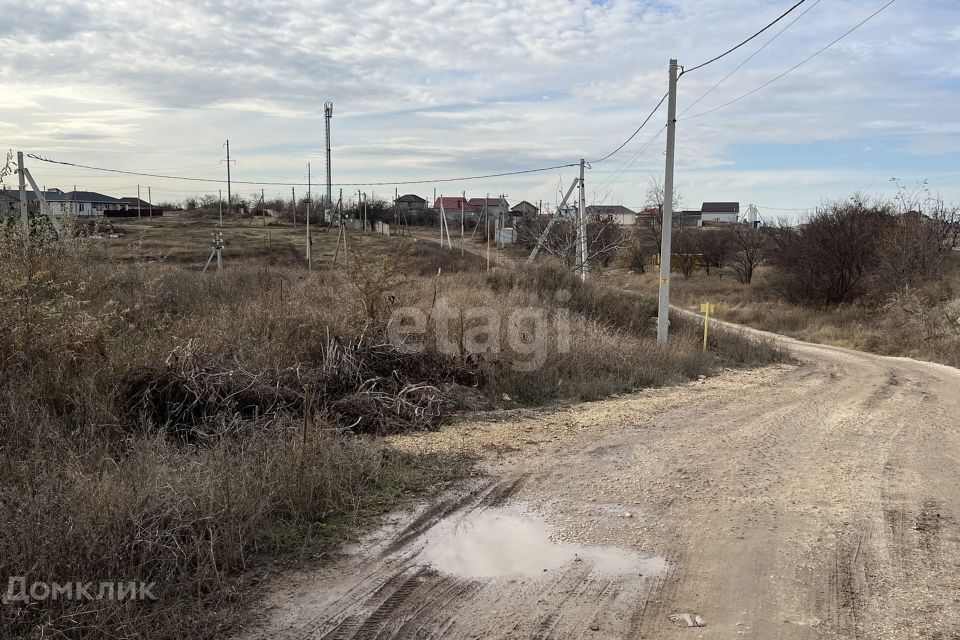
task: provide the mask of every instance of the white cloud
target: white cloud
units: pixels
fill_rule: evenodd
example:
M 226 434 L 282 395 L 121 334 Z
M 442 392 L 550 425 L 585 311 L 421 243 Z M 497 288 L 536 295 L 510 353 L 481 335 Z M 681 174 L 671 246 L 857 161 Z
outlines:
M 639 0 L 500 0 L 468 3 L 459 0 L 241 1 L 230 4 L 181 0 L 63 0 L 4 12 L 0 43 L 6 53 L 0 68 L 2 101 L 0 131 L 7 145 L 34 151 L 57 151 L 62 159 L 140 170 L 212 160 L 210 175 L 214 175 L 223 137 L 238 145 L 239 173 L 254 179 L 299 180 L 307 158 L 322 159 L 322 102 L 334 100 L 334 178 L 352 181 L 489 173 L 600 156 L 620 143 L 664 92 L 668 57 L 689 66 L 708 58 L 784 10 L 775 0 L 646 2 Z M 955 79 L 960 45 L 954 3 L 923 0 L 906 5 L 896 4 L 837 46 L 766 89 L 708 116 L 679 123 L 678 172 L 691 199 L 716 199 L 717 175 L 745 202 L 761 187 L 787 206 L 818 199 L 815 186 L 742 168 L 732 149 L 740 145 L 792 145 L 852 139 L 862 149 L 877 140 L 897 141 L 905 155 L 953 153 L 960 112 Z M 876 8 L 855 0 L 830 0 L 811 11 L 686 115 L 706 110 L 759 86 L 849 28 Z M 662 138 L 607 188 L 610 198 L 629 203 L 642 198 L 647 174 L 662 171 Z M 552 173 L 455 187 L 508 192 L 527 199 L 553 198 L 559 175 Z M 680 80 L 681 111 L 752 51 L 751 47 Z M 632 157 L 649 135 L 645 132 L 621 154 L 592 170 L 596 186 Z M 116 154 L 112 151 L 192 149 L 193 153 Z M 115 178 L 88 173 L 89 185 L 109 188 Z M 843 172 L 813 173 L 830 190 Z M 651 122 L 650 135 L 664 124 L 662 112 Z M 917 60 L 933 60 L 928 71 L 917 73 Z M 852 190 L 863 186 L 859 171 L 847 185 Z M 167 182 L 171 193 L 191 186 Z

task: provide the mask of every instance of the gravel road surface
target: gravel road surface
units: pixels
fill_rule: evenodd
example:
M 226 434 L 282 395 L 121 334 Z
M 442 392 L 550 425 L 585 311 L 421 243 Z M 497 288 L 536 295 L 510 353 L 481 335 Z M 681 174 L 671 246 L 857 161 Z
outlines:
M 466 450 L 480 455 L 482 473 L 439 500 L 391 517 L 383 527 L 322 568 L 274 578 L 260 623 L 248 630 L 248 638 L 331 639 L 424 638 L 756 638 L 960 638 L 960 369 L 786 340 L 801 364 L 731 372 L 687 385 L 543 411 L 518 410 L 483 415 L 432 434 L 403 436 L 395 442 L 412 450 Z

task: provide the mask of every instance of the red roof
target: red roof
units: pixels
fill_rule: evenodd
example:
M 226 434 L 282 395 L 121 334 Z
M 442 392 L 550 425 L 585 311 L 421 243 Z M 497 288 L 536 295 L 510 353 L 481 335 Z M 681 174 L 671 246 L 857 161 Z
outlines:
M 441 209 L 441 201 L 445 212 L 449 212 L 460 211 L 461 205 L 462 203 L 464 212 L 474 212 L 479 210 L 473 206 L 469 202 L 462 197 L 439 197 L 435 199 L 434 208 L 437 209 Z
M 646 209 L 642 210 L 637 213 L 637 217 L 647 218 L 660 217 L 660 211 L 658 207 L 653 207 Z

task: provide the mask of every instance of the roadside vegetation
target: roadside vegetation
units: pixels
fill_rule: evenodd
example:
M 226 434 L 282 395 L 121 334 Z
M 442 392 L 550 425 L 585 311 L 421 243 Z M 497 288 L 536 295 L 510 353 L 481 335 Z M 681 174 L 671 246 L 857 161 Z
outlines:
M 921 199 L 902 190 L 893 202 L 870 201 L 860 196 L 826 204 L 796 224 L 783 223 L 755 230 L 743 225 L 674 230 L 674 270 L 679 276 L 672 279 L 671 292 L 674 303 L 696 311 L 703 302 L 715 303 L 718 318 L 811 341 L 834 344 L 886 355 L 906 356 L 960 367 L 960 215 L 957 208 L 925 194 Z M 657 253 L 641 232 L 637 243 L 642 249 L 622 253 L 618 269 L 605 274 L 616 285 L 653 293 L 659 285 L 655 267 L 638 253 Z
M 466 469 L 462 458 L 406 454 L 390 447 L 381 435 L 437 428 L 463 411 L 565 400 L 590 400 L 647 386 L 679 383 L 730 366 L 769 363 L 786 357 L 775 346 L 718 331 L 703 354 L 697 326 L 675 319 L 675 338 L 666 352 L 655 347 L 652 299 L 584 284 L 560 268 L 486 271 L 478 256 L 459 257 L 424 242 L 366 242 L 353 235 L 347 256 L 331 267 L 329 246 L 318 247 L 312 274 L 286 243 L 260 238 L 250 260 L 234 249 L 223 271 L 201 274 L 204 253 L 184 246 L 179 260 L 156 259 L 163 249 L 118 251 L 120 243 L 136 244 L 137 238 L 58 237 L 40 227 L 27 242 L 13 224 L 4 230 L 0 250 L 0 578 L 5 589 L 11 577 L 22 577 L 25 585 L 130 581 L 154 583 L 152 600 L 14 599 L 0 608 L 0 636 L 32 638 L 219 638 L 235 623 L 253 586 L 272 570 L 324 557 L 359 524 L 406 499 L 444 485 Z M 426 318 L 421 331 L 397 330 L 404 317 Z

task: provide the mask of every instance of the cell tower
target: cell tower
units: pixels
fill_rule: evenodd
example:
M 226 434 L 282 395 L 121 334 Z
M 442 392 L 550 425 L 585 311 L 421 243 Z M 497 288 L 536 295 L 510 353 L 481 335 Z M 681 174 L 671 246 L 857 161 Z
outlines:
M 331 162 L 331 140 L 330 123 L 333 113 L 333 102 L 327 101 L 324 105 L 326 140 L 326 178 L 327 182 L 326 189 L 326 199 L 324 205 L 325 210 L 332 206 L 332 185 Z

